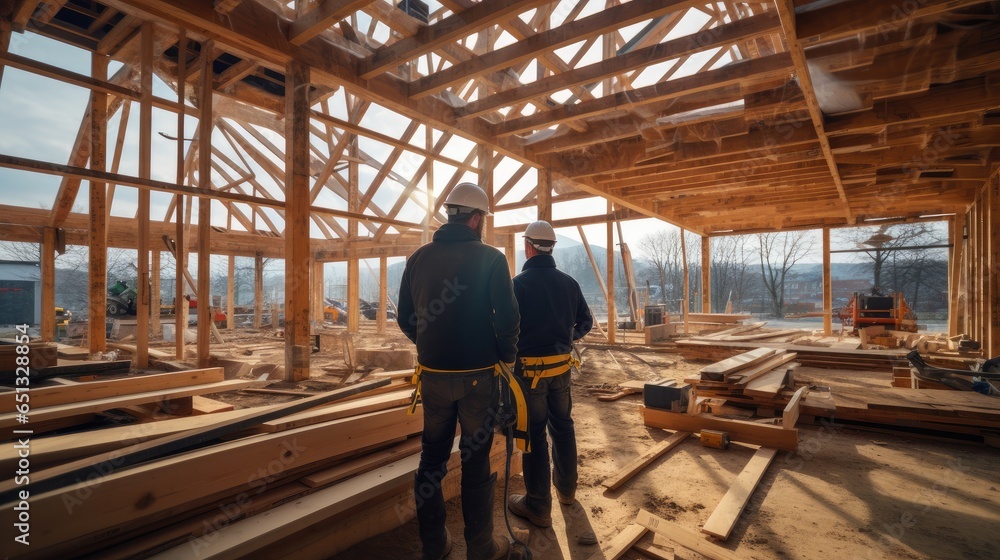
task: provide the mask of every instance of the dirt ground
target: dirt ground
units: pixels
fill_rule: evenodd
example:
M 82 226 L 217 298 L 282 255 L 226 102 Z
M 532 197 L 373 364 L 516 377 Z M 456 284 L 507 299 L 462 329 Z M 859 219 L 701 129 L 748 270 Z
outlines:
M 747 559 L 893 558 L 932 559 L 1000 559 L 996 536 L 1000 521 L 999 450 L 970 444 L 945 443 L 825 424 L 799 428 L 800 446 L 798 453 L 781 452 L 772 463 L 724 547 Z M 575 377 L 573 394 L 580 467 L 578 503 L 571 507 L 553 506 L 553 528 L 541 530 L 511 515 L 511 525 L 530 530 L 529 544 L 535 560 L 587 560 L 634 520 L 639 507 L 697 533 L 755 451 L 754 446 L 735 444 L 727 450 L 709 449 L 692 437 L 642 471 L 618 491 L 605 493 L 599 484 L 669 433 L 644 426 L 638 411 L 642 396 L 629 396 L 614 402 L 599 402 L 586 391 L 587 386 L 658 377 L 685 378 L 705 364 L 686 362 L 677 354 L 631 354 L 625 351 L 587 350 L 581 374 Z M 361 543 L 335 557 L 344 560 L 419 558 L 419 541 L 414 520 L 396 530 Z M 869 374 L 804 368 L 797 371 L 797 380 L 832 386 L 851 385 L 865 387 L 888 386 L 888 382 Z M 448 503 L 448 526 L 456 541 L 450 559 L 465 559 L 459 499 Z M 600 545 L 577 545 L 576 536 L 590 529 L 600 538 Z M 495 522 L 498 532 L 503 528 L 502 491 L 498 484 Z M 698 554 L 678 546 L 675 557 L 683 559 L 703 558 Z M 510 492 L 523 493 L 522 476 L 512 476 Z M 621 558 L 645 558 L 631 550 Z M 639 543 L 652 543 L 653 537 L 648 533 Z

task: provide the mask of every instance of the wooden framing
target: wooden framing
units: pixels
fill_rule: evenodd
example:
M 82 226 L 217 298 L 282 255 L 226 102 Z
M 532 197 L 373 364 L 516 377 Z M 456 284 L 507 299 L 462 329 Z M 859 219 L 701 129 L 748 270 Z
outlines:
M 309 67 L 293 61 L 286 69 L 287 88 L 290 93 L 286 97 L 286 175 L 285 188 L 288 199 L 285 216 L 286 222 L 285 240 L 286 245 L 285 288 L 285 381 L 298 381 L 309 378 L 309 363 L 312 345 L 309 341 L 310 305 L 309 273 L 310 268 L 309 233 L 309 197 L 308 140 L 309 109 L 308 88 L 310 81 Z

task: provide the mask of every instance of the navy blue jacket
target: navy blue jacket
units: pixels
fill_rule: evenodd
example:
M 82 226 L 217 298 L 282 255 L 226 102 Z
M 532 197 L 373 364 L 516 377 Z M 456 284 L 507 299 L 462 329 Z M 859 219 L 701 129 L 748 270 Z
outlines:
M 587 334 L 593 326 L 593 318 L 578 283 L 570 276 L 558 270 L 553 256 L 545 254 L 538 254 L 527 261 L 518 275 L 513 279 L 514 289 L 521 315 L 520 333 L 518 343 L 518 356 L 549 356 L 571 353 L 571 343 Z
M 435 232 L 432 242 L 421 247 L 407 260 L 400 287 L 397 322 L 404 334 L 417 345 L 418 363 L 429 368 L 449 370 L 479 369 L 492 366 L 501 360 L 508 363 L 515 361 L 519 324 L 518 306 L 514 296 L 507 260 L 501 252 L 483 243 L 472 229 L 462 224 L 445 224 Z

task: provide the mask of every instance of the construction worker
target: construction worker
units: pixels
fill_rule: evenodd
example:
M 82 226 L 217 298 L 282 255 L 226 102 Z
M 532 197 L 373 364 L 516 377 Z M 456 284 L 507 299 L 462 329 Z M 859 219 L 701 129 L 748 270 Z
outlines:
M 421 457 L 415 479 L 416 510 L 424 560 L 439 560 L 451 551 L 451 537 L 446 528 L 446 512 L 441 487 L 455 438 L 456 420 L 461 426 L 460 448 L 462 461 L 461 494 L 468 560 L 491 560 L 518 557 L 505 537 L 493 537 L 494 487 L 497 473 L 491 473 L 489 458 L 497 412 L 499 361 L 512 368 L 516 353 L 519 317 L 507 261 L 502 253 L 481 241 L 482 231 L 490 207 L 486 193 L 474 183 L 460 183 L 444 201 L 449 221 L 434 233 L 432 242 L 420 247 L 407 261 L 400 287 L 397 322 L 405 335 L 416 343 L 418 364 L 415 382 L 422 400 L 424 420 Z
M 530 223 L 524 235 L 524 247 L 527 260 L 520 273 L 513 280 L 515 293 L 521 313 L 521 319 L 515 375 L 522 376 L 527 390 L 531 452 L 522 456 L 526 495 L 511 495 L 507 504 L 511 513 L 524 518 L 539 527 L 550 527 L 552 499 L 550 480 L 554 483 L 559 502 L 565 505 L 574 505 L 577 482 L 577 452 L 571 402 L 570 370 L 573 363 L 572 342 L 585 336 L 593 326 L 592 315 L 577 282 L 570 276 L 558 270 L 552 254 L 556 241 L 556 235 L 551 225 L 543 220 Z M 546 427 L 552 440 L 552 471 L 550 466 Z

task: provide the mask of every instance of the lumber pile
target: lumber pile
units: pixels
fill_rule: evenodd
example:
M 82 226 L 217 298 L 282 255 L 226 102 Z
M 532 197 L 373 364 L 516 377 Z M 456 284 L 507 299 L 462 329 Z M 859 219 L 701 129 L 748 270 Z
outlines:
M 884 350 L 872 350 L 861 352 L 854 350 L 819 347 L 767 341 L 758 343 L 743 341 L 705 340 L 686 339 L 676 341 L 678 351 L 688 360 L 719 361 L 758 348 L 764 343 L 769 348 L 786 350 L 798 354 L 796 359 L 802 366 L 823 368 L 846 369 L 891 373 L 894 367 L 907 366 L 904 349 Z
M 32 437 L 30 504 L 32 523 L 29 547 L 10 549 L 11 557 L 53 558 L 88 555 L 95 557 L 239 557 L 267 549 L 268 555 L 325 558 L 371 536 L 391 529 L 414 517 L 413 474 L 417 465 L 422 418 L 419 406 L 415 414 L 406 414 L 412 388 L 373 395 L 392 380 L 374 380 L 280 405 L 228 411 L 48 437 Z M 104 400 L 122 398 L 126 388 L 109 380 L 87 390 Z M 0 482 L 0 507 L 10 510 L 20 499 L 15 481 Z M 444 482 L 446 497 L 459 493 L 458 449 L 452 455 L 453 468 Z M 494 469 L 503 468 L 505 446 L 501 437 L 496 437 L 492 454 Z M 66 400 L 67 386 L 38 393 L 53 404 Z M 7 446 L 0 451 L 0 464 L 13 465 L 18 459 Z M 160 378 L 160 383 L 177 383 L 191 372 Z M 124 396 L 140 395 L 151 380 Z M 212 368 L 211 375 L 222 376 L 221 368 Z M 512 465 L 519 470 L 519 456 Z
M 731 405 L 744 409 L 752 416 L 754 412 L 772 415 L 786 406 L 794 393 L 794 371 L 799 366 L 797 353 L 774 348 L 757 348 L 702 368 L 700 376 L 687 378 L 685 382 L 693 386 L 696 398 L 703 398 L 702 405 L 730 414 L 738 412 L 732 408 L 725 408 Z

